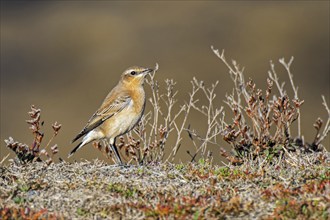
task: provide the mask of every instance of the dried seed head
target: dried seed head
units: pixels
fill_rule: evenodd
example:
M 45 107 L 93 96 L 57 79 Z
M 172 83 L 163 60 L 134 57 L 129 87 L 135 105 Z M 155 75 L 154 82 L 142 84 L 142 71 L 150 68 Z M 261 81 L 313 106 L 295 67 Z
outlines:
M 292 101 L 295 105 L 295 107 L 299 108 L 304 102 L 304 100 L 300 101 L 298 100 L 300 99 L 293 99 Z
M 31 105 L 31 111 L 27 113 L 29 114 L 31 118 L 35 118 L 40 117 L 40 114 L 41 110 L 36 108 L 34 105 Z
M 57 120 L 53 125 L 52 123 L 52 127 L 55 133 L 56 134 L 57 134 L 59 130 L 60 130 L 62 125 L 60 124 L 58 124 Z
M 321 128 L 323 124 L 323 122 L 321 118 L 318 118 L 313 125 L 316 130 L 319 131 Z
M 55 145 L 51 147 L 52 154 L 54 155 L 58 153 L 58 147 L 56 143 Z

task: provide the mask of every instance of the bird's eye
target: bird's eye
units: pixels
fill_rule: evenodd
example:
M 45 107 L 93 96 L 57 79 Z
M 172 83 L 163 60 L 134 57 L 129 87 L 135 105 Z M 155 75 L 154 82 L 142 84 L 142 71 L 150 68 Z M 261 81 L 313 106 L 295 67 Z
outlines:
M 136 75 L 136 71 L 131 71 L 130 75 L 131 74 L 132 75 Z

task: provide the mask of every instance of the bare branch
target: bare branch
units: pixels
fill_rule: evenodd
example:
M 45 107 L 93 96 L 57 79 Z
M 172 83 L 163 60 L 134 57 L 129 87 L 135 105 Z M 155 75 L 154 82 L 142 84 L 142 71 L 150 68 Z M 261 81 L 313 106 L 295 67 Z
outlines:
M 291 65 L 294 59 L 294 57 L 292 56 L 289 61 L 290 62 L 286 63 L 284 58 L 279 59 L 279 61 L 285 68 L 288 74 L 292 89 L 293 89 L 294 95 L 294 99 L 298 101 L 299 101 L 298 92 L 298 87 L 295 87 L 293 80 L 293 74 L 292 74 L 290 69 L 291 67 Z M 298 137 L 301 137 L 301 121 L 300 112 L 300 108 L 297 108 L 298 120 Z

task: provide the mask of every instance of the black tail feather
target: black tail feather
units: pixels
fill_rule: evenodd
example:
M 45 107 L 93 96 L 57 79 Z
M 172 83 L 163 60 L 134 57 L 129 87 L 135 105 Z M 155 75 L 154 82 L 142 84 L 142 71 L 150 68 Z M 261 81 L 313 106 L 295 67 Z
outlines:
M 81 144 L 82 146 L 82 142 L 81 142 L 68 154 L 68 158 L 72 156 L 81 146 L 82 148 Z
M 97 127 L 102 124 L 105 120 L 106 119 L 101 119 L 103 120 L 99 120 L 92 124 L 87 126 L 73 139 L 71 143 L 75 142 L 77 140 L 88 133 L 89 132 Z
M 85 134 L 85 133 L 82 132 L 78 134 L 71 142 L 72 143 L 73 143 Z

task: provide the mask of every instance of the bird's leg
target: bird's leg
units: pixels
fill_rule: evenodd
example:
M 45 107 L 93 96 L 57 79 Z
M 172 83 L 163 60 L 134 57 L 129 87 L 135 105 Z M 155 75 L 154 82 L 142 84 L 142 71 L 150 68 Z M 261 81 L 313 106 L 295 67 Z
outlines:
M 121 159 L 120 155 L 116 146 L 115 145 L 115 137 L 114 139 L 110 139 L 109 142 L 111 148 L 115 155 L 117 161 L 119 165 L 122 165 L 123 163 Z

